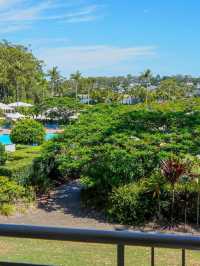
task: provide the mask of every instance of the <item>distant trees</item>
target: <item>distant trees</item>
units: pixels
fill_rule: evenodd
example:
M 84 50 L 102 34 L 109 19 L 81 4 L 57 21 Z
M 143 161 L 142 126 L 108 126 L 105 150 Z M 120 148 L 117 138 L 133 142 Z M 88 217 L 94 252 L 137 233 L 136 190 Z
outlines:
M 183 84 L 179 84 L 176 79 L 172 78 L 169 78 L 162 81 L 161 81 L 159 86 L 156 90 L 156 95 L 158 99 L 167 100 L 173 100 L 184 97 L 188 96 L 189 93 L 191 89 L 185 85 Z
M 78 89 L 80 85 L 80 81 L 82 77 L 81 78 L 81 73 L 78 71 L 77 71 L 73 74 L 71 74 L 70 78 L 73 82 L 74 81 L 75 92 L 76 100 L 78 99 Z
M 34 57 L 31 51 L 29 51 L 26 47 L 19 45 L 15 45 L 5 41 L 0 43 L 0 100 L 8 101 L 13 100 L 18 101 L 22 99 L 29 99 L 40 98 L 39 94 L 44 93 L 41 89 L 41 87 L 45 88 L 46 82 L 44 73 L 42 69 L 42 62 Z
M 168 100 L 172 100 L 190 95 L 193 88 L 193 86 L 187 86 L 188 81 L 196 86 L 200 79 L 187 76 L 183 76 L 179 75 L 171 77 L 165 76 L 166 77 L 154 76 L 150 69 L 145 70 L 140 76 L 134 76 L 130 74 L 126 76 L 119 76 L 107 77 L 103 76 L 97 77 L 84 77 L 79 70 L 69 76 L 69 78 L 62 76 L 57 66 L 53 66 L 49 71 L 45 72 L 43 68 L 43 62 L 37 59 L 29 49 L 21 45 L 17 45 L 4 41 L 0 43 L 0 100 L 5 102 L 29 100 L 39 104 L 44 99 L 48 97 L 60 96 L 61 97 L 66 96 L 78 99 L 79 94 L 85 94 L 89 100 L 91 97 L 94 102 L 108 102 L 119 101 L 128 95 L 136 98 L 148 105 L 152 100 L 160 100 L 164 101 Z M 152 85 L 158 87 L 152 89 Z
M 57 121 L 68 122 L 71 116 L 75 115 L 80 110 L 82 106 L 79 102 L 72 98 L 68 97 L 53 97 L 45 99 L 42 103 L 36 105 L 35 108 L 35 115 L 44 115 L 49 118 Z
M 54 67 L 48 71 L 48 75 L 50 79 L 49 84 L 49 88 L 51 93 L 51 97 L 52 96 L 60 95 L 61 93 L 61 88 L 62 78 L 59 72 L 57 67 Z

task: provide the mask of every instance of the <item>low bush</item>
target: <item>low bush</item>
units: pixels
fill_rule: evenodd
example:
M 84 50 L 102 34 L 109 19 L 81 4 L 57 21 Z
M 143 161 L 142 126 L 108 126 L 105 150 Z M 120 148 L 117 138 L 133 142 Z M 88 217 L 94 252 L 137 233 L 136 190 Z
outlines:
M 5 216 L 9 216 L 13 214 L 16 210 L 14 205 L 6 203 L 2 203 L 4 204 L 0 205 L 0 213 Z
M 156 210 L 156 200 L 152 197 L 151 192 L 148 192 L 145 187 L 142 183 L 133 183 L 114 189 L 109 199 L 108 216 L 113 220 L 118 222 L 122 224 L 128 224 L 130 225 L 143 223 L 153 216 Z
M 0 202 L 1 204 L 8 203 L 14 203 L 18 200 L 22 198 L 25 194 L 25 188 L 17 184 L 15 181 L 9 180 L 9 178 L 4 176 L 0 176 Z
M 28 145 L 39 144 L 43 143 L 45 136 L 45 132 L 44 128 L 42 124 L 32 119 L 25 119 L 17 122 L 13 128 L 10 136 L 13 143 L 20 144 L 24 144 Z

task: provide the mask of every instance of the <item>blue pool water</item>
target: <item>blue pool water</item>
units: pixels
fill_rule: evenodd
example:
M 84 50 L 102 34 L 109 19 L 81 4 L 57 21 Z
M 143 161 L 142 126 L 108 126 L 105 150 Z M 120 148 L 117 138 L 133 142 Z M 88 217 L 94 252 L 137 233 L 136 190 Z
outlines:
M 0 143 L 5 144 L 5 145 L 12 144 L 10 137 L 10 135 L 6 134 L 0 134 Z M 47 133 L 45 137 L 45 140 L 49 140 L 55 137 L 57 134 L 51 133 Z

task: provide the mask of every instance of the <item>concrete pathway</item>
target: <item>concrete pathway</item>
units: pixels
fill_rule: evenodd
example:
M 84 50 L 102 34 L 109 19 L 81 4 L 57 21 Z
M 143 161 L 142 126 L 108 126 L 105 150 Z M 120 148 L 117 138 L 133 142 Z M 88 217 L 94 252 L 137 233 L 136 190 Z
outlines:
M 64 185 L 53 191 L 48 199 L 46 198 L 40 199 L 38 202 L 37 207 L 31 208 L 24 214 L 17 214 L 14 216 L 8 217 L 0 216 L 0 223 L 30 224 L 37 225 L 57 226 L 76 227 L 94 228 L 103 229 L 113 229 L 114 225 L 107 223 L 104 217 L 94 211 L 86 209 L 81 208 L 80 198 L 80 194 L 81 188 L 77 181 L 74 181 L 67 185 Z

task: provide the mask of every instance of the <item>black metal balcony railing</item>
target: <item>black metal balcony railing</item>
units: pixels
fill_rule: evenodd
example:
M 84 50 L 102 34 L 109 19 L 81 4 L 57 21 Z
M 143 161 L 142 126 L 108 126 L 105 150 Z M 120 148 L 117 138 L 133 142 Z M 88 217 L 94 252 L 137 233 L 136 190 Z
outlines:
M 55 227 L 32 226 L 28 225 L 16 225 L 0 224 L 0 236 L 20 238 L 43 239 L 48 240 L 71 241 L 79 242 L 112 244 L 117 246 L 117 266 L 125 266 L 125 259 L 124 246 L 137 246 L 150 247 L 150 265 L 153 266 L 155 265 L 154 249 L 160 247 L 158 248 L 163 248 L 182 249 L 182 266 L 186 266 L 186 249 L 191 250 L 200 250 L 200 236 L 186 235 L 165 234 L 155 233 L 147 233 L 128 231 L 127 230 L 121 231 L 108 231 L 102 230 L 80 229 L 71 228 Z M 0 266 L 23 265 L 27 265 L 31 266 L 33 264 L 28 264 L 1 263 L 0 261 Z

